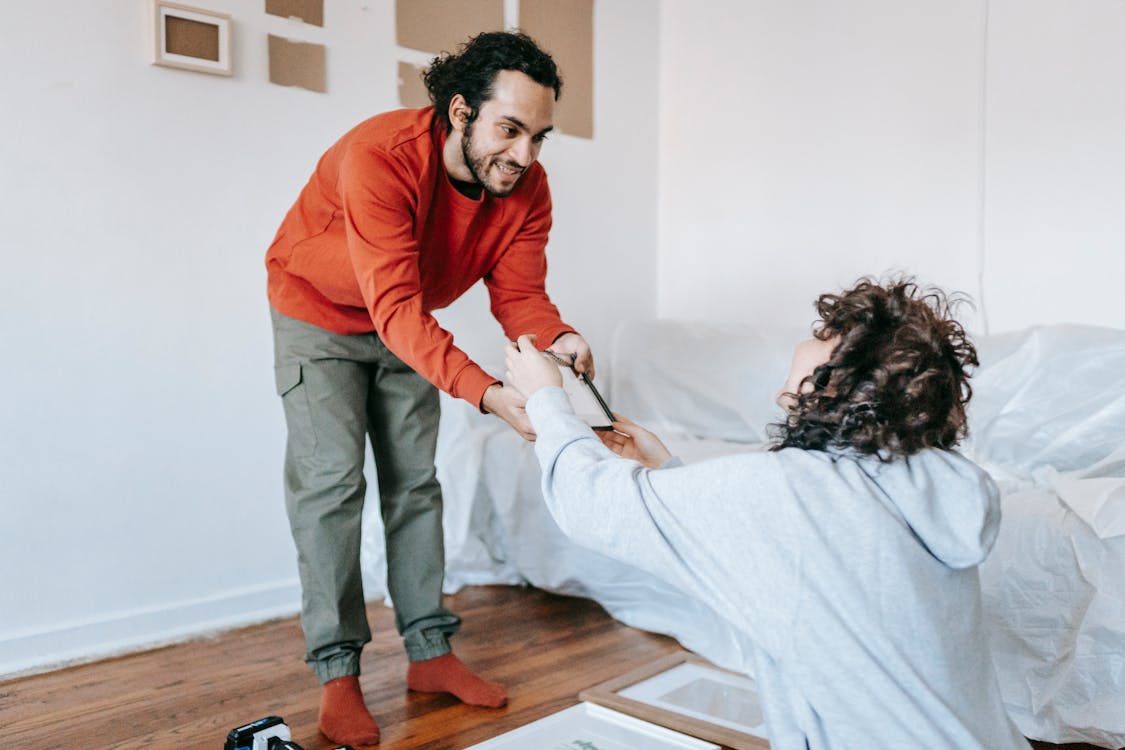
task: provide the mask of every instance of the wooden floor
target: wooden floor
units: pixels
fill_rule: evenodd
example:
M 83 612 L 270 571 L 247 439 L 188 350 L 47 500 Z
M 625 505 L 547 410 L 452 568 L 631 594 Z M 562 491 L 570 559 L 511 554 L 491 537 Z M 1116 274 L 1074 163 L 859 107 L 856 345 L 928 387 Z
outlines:
M 320 687 L 302 660 L 303 641 L 297 618 L 288 618 L 180 645 L 0 683 L 0 747 L 9 750 L 103 750 L 134 748 L 157 750 L 219 750 L 229 729 L 268 715 L 281 715 L 292 730 L 294 740 L 307 750 L 326 750 L 335 746 L 318 733 L 315 722 Z M 517 587 L 479 587 L 464 590 L 446 603 L 464 618 L 463 630 L 454 639 L 455 652 L 482 675 L 507 685 L 510 701 L 505 709 L 468 708 L 449 697 L 409 693 L 404 686 L 406 660 L 388 608 L 374 603 L 367 609 L 375 639 L 364 652 L 362 682 L 368 705 L 382 728 L 382 748 L 389 750 L 458 750 L 577 703 L 577 693 L 678 649 L 676 641 L 619 625 L 595 603 Z M 1075 750 L 1091 746 L 1039 744 L 1035 747 Z
M 220 750 L 228 730 L 269 714 L 282 716 L 304 750 L 320 750 L 336 747 L 316 731 L 319 685 L 302 660 L 305 644 L 296 617 L 222 634 L 215 637 L 0 684 L 0 747 L 9 750 L 92 750 L 134 748 Z M 457 655 L 484 676 L 507 686 L 510 700 L 506 709 L 468 708 L 449 696 L 408 693 L 404 681 L 407 662 L 389 609 L 380 604 L 369 605 L 368 616 L 375 637 L 363 654 L 361 684 L 382 733 L 381 747 L 390 750 L 461 749 L 576 703 L 578 692 L 677 649 L 675 641 L 618 625 L 595 603 L 517 587 L 480 587 L 465 589 L 446 603 L 465 620 L 453 643 Z

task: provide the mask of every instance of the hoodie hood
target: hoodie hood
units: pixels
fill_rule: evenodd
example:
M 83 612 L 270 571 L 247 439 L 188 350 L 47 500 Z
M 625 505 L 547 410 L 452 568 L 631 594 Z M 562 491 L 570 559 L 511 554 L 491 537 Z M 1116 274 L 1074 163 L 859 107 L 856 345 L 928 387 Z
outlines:
M 929 450 L 919 455 L 872 467 L 889 503 L 895 507 L 920 543 L 936 558 L 952 569 L 974 567 L 986 559 L 996 539 L 1000 520 L 1000 500 L 998 487 L 986 471 L 956 452 L 936 450 Z

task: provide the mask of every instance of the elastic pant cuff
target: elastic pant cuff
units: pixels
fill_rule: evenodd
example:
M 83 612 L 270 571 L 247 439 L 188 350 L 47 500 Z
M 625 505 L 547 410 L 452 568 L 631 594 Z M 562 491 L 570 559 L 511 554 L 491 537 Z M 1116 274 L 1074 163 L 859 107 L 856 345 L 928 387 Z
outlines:
M 360 672 L 360 655 L 358 651 L 353 653 L 337 654 L 322 660 L 311 660 L 307 661 L 320 683 L 324 684 L 336 678 L 348 676 L 358 676 Z
M 407 639 L 405 643 L 408 659 L 411 662 L 423 661 L 439 657 L 451 652 L 451 647 L 445 633 L 439 631 L 422 634 Z

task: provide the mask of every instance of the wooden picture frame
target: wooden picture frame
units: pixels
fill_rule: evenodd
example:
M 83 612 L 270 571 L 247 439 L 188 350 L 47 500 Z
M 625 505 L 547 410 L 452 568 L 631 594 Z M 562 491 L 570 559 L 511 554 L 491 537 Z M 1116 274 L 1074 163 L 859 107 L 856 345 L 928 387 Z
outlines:
M 765 750 L 769 748 L 757 698 L 757 689 L 752 679 L 717 667 L 705 660 L 687 652 L 679 652 L 662 658 L 616 678 L 581 692 L 579 698 L 666 728 L 737 750 Z M 651 686 L 662 686 L 659 691 L 667 690 L 668 685 L 687 680 L 693 681 L 683 686 L 685 690 L 708 683 L 726 686 L 736 699 L 753 702 L 753 706 L 746 706 L 750 715 L 756 709 L 758 714 L 752 717 L 761 721 L 749 726 L 717 716 L 706 720 L 705 713 L 688 709 L 674 710 L 668 702 L 638 698 Z
M 230 15 L 161 0 L 152 0 L 152 42 L 150 50 L 151 62 L 156 65 L 224 76 L 232 76 L 231 49 L 232 20 Z
M 504 734 L 471 746 L 465 750 L 547 750 L 555 748 L 594 748 L 607 746 L 637 750 L 721 750 L 713 743 L 686 735 L 589 702 L 583 702 L 537 720 Z

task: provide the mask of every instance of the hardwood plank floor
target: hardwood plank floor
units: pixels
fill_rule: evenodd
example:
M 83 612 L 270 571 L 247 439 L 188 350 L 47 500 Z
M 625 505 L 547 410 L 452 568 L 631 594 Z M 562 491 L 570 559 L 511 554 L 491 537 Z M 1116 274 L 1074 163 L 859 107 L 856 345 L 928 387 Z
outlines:
M 320 686 L 302 661 L 303 639 L 295 616 L 178 645 L 0 683 L 0 746 L 8 750 L 121 750 L 135 748 L 182 750 L 221 748 L 229 729 L 270 714 L 281 715 L 305 750 L 326 750 L 335 746 L 319 734 L 315 725 Z M 464 618 L 463 630 L 453 639 L 457 655 L 486 677 L 506 684 L 511 702 L 503 709 L 470 708 L 447 696 L 410 693 L 405 688 L 406 659 L 389 609 L 377 603 L 367 607 L 374 638 L 364 653 L 362 683 L 367 701 L 383 732 L 380 747 L 389 750 L 458 750 L 577 703 L 578 692 L 679 649 L 674 640 L 629 628 L 613 621 L 596 603 L 519 587 L 474 587 L 449 598 L 448 605 Z M 1084 750 L 1085 745 L 1056 746 L 1036 743 L 1037 750 Z
M 316 717 L 320 687 L 302 660 L 303 640 L 297 618 L 293 617 L 165 648 L 0 683 L 0 747 L 12 750 L 77 750 L 141 748 L 188 750 L 221 748 L 228 730 L 266 715 L 281 715 L 305 750 L 324 750 L 335 746 L 317 732 Z M 576 703 L 579 691 L 678 649 L 674 640 L 620 626 L 593 602 L 517 587 L 475 587 L 448 598 L 448 605 L 464 618 L 463 628 L 453 641 L 456 653 L 477 671 L 509 688 L 509 706 L 498 710 L 467 707 L 448 696 L 411 693 L 405 690 L 406 659 L 388 607 L 370 603 L 368 613 L 374 637 L 363 655 L 361 685 L 382 732 L 382 749 L 434 750 L 466 747 Z

